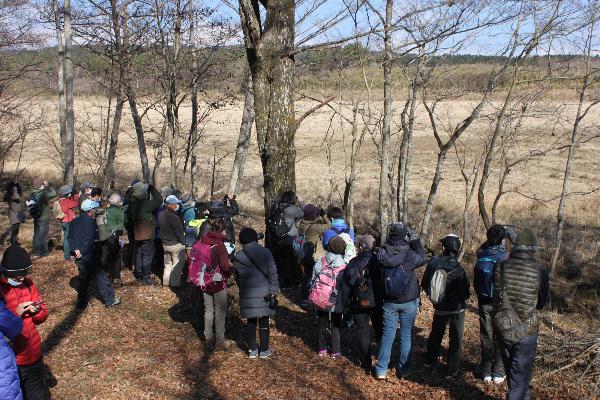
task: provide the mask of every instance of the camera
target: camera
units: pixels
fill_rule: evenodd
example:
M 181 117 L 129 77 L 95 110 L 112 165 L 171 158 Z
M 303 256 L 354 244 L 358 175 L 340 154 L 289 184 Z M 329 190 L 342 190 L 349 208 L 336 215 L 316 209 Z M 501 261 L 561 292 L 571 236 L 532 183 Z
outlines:
M 265 236 L 263 232 L 258 232 L 258 240 L 262 240 L 266 237 Z
M 265 295 L 264 299 L 268 304 L 270 309 L 276 309 L 278 305 L 278 300 L 275 294 L 270 294 L 266 296 Z

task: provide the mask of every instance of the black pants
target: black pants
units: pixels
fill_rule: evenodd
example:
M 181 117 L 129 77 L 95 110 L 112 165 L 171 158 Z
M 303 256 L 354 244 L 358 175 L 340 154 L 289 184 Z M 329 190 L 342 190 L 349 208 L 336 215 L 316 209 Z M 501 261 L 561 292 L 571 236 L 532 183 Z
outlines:
M 508 380 L 508 400 L 529 400 L 529 385 L 531 378 L 533 364 L 537 346 L 538 334 L 527 336 L 514 346 L 500 345 L 502 357 Z
M 32 365 L 18 367 L 22 391 L 25 400 L 47 400 L 51 399 L 49 390 L 45 380 L 45 367 L 42 358 Z
M 283 241 L 278 244 L 272 246 L 272 251 L 278 274 L 280 285 L 283 288 L 288 288 L 302 284 L 302 276 L 296 254 L 290 242 L 286 241 Z
M 155 247 L 154 240 L 147 240 L 143 241 L 136 241 L 135 245 L 136 249 L 135 256 L 135 277 L 139 280 L 146 279 L 150 279 L 155 253 Z
M 258 324 L 259 329 L 260 347 L 260 352 L 266 352 L 269 348 L 269 334 L 270 336 L 269 318 L 268 316 L 264 316 L 259 318 L 249 318 L 247 321 L 246 333 L 247 335 L 247 344 L 250 350 L 257 350 L 258 348 L 256 334 L 256 329 Z
M 18 237 L 20 229 L 20 223 L 15 223 L 17 224 L 12 224 L 10 230 L 10 241 L 12 245 L 17 245 L 19 244 Z
M 330 330 L 330 350 L 332 354 L 336 354 L 340 353 L 340 333 L 342 325 L 343 313 L 329 313 L 321 310 L 317 311 L 318 323 L 318 341 L 319 351 L 327 350 L 327 331 Z
M 117 234 L 112 234 L 107 240 L 101 243 L 101 262 L 104 269 L 109 275 L 111 280 L 120 279 L 121 275 L 121 250 L 119 242 L 119 238 Z
M 445 315 L 434 314 L 431 331 L 427 343 L 427 351 L 425 357 L 425 362 L 432 364 L 437 360 L 444 335 L 446 330 L 446 326 L 449 325 L 449 341 L 447 361 L 447 372 L 450 374 L 458 371 L 461 363 L 463 352 L 464 318 L 464 311 L 455 314 Z
M 88 288 L 93 278 L 96 278 L 99 292 L 103 300 L 105 305 L 112 305 L 115 299 L 115 294 L 114 289 L 100 263 L 98 262 L 96 257 L 87 257 L 84 259 L 77 259 L 76 262 L 79 272 L 78 297 L 78 307 L 86 307 L 88 300 Z
M 370 365 L 371 359 L 371 329 L 369 323 L 372 318 L 372 309 L 366 309 L 364 310 L 355 310 L 352 314 L 357 327 L 356 331 L 358 336 L 358 340 L 361 360 L 362 363 L 366 363 Z M 376 322 L 372 322 L 374 327 Z
M 482 378 L 487 376 L 496 377 L 504 377 L 505 373 L 504 369 L 499 341 L 494 334 L 492 322 L 492 304 L 479 304 L 480 334 L 481 354 L 480 373 Z

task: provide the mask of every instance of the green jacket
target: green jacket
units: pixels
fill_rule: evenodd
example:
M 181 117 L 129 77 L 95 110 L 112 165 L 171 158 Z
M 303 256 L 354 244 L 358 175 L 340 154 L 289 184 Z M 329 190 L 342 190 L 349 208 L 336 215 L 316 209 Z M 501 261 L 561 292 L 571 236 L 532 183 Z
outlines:
M 50 200 L 57 197 L 56 191 L 50 186 L 42 190 L 35 189 L 31 192 L 35 194 L 41 209 L 41 214 L 38 220 L 49 220 L 52 216 L 51 208 L 48 203 Z
M 139 199 L 133 196 L 132 197 L 127 209 L 128 214 L 127 218 L 131 222 L 134 233 L 135 240 L 147 240 L 145 239 L 140 239 L 140 235 L 154 239 L 157 222 L 153 212 L 162 205 L 163 200 L 159 191 L 152 186 L 149 189 L 150 196 L 143 199 Z
M 123 208 L 112 205 L 106 209 L 106 223 L 107 227 L 110 232 L 121 232 L 125 229 L 124 224 L 125 217 Z

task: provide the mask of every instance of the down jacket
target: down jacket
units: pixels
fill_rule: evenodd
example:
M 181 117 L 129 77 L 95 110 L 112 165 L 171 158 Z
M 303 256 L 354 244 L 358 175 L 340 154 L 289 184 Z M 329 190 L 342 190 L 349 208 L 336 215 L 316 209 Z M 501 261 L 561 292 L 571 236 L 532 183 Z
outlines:
M 32 365 L 42 358 L 42 340 L 36 326 L 45 322 L 49 315 L 45 304 L 41 303 L 41 311 L 33 315 L 28 312 L 24 313 L 22 317 L 23 321 L 23 327 L 20 335 L 13 340 L 12 346 L 16 356 L 17 365 L 22 366 Z M 42 300 L 32 279 L 26 278 L 20 286 L 14 287 L 9 285 L 6 279 L 0 280 L 0 292 L 6 301 L 6 306 L 10 311 L 15 312 L 19 304 L 30 301 L 35 302 Z
M 535 258 L 535 252 L 515 246 L 506 260 L 497 265 L 494 271 L 494 299 L 498 299 L 500 290 L 503 286 L 502 275 L 502 270 L 504 270 L 505 286 L 511 304 L 514 310 L 521 320 L 529 326 L 528 333 L 529 335 L 538 333 L 539 323 L 537 310 L 544 307 L 549 297 L 549 280 L 547 271 L 543 269 Z M 494 311 L 498 305 L 494 303 Z
M 275 294 L 279 292 L 279 288 L 277 271 L 274 260 L 270 251 L 256 242 L 251 242 L 243 246 L 243 250 L 236 254 L 233 261 L 234 275 L 239 288 L 240 310 L 243 318 L 256 318 L 274 315 L 276 311 L 269 307 L 269 303 L 264 299 L 270 294 Z
M 13 341 L 21 332 L 23 325 L 22 319 L 7 309 L 6 305 L 0 299 L 0 399 L 7 400 L 23 400 L 20 384 L 19 376 L 14 353 L 6 339 Z

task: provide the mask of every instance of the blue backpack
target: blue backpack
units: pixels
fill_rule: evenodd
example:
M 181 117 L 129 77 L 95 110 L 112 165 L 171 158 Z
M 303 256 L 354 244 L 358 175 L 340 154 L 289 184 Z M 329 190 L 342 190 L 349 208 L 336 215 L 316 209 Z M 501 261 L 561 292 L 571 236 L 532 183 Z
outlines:
M 482 257 L 478 259 L 474 269 L 474 288 L 478 297 L 491 300 L 493 296 L 493 281 L 494 269 L 496 264 L 500 258 L 488 257 Z
M 391 299 L 395 299 L 399 298 L 406 293 L 408 278 L 407 274 L 402 265 L 394 268 L 381 268 L 381 276 L 384 288 L 385 296 Z

